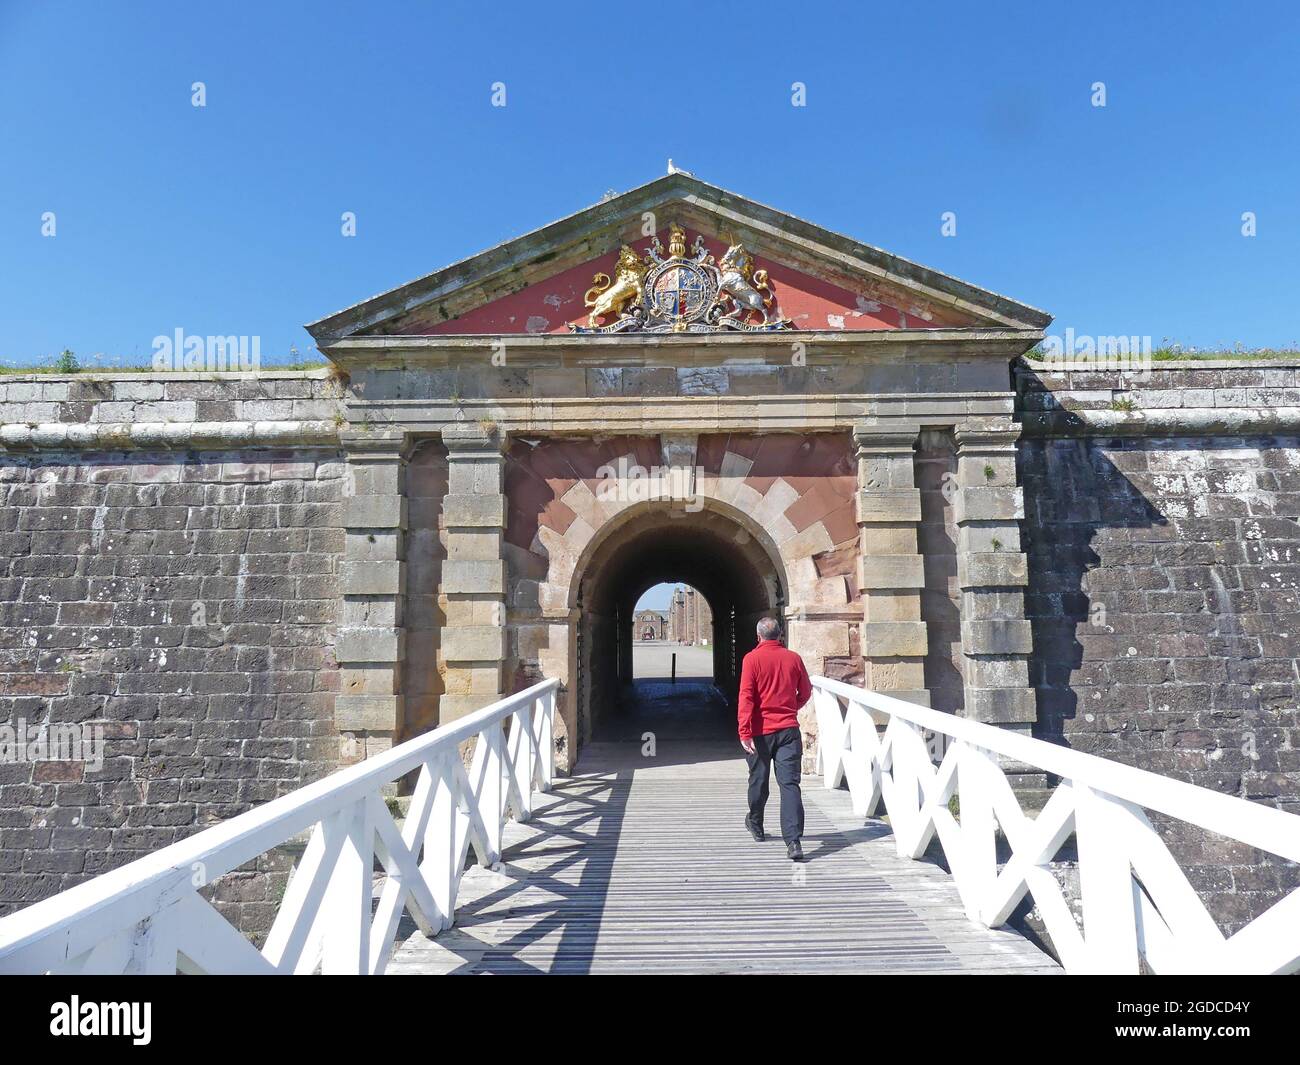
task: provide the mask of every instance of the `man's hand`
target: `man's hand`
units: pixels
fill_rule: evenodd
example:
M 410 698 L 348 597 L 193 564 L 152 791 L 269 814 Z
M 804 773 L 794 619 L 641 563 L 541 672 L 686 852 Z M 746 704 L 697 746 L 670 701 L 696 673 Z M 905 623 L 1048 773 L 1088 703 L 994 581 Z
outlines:
M 753 755 L 755 752 L 755 746 L 752 738 L 742 738 L 741 743 L 742 747 L 747 754 Z

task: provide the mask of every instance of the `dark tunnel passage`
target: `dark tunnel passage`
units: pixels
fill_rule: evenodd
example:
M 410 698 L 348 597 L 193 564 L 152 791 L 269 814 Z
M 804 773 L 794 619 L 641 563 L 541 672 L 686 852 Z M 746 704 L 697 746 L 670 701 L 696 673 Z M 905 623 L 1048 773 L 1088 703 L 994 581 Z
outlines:
M 742 517 L 707 508 L 692 512 L 665 504 L 649 504 L 633 513 L 596 547 L 584 565 L 578 591 L 578 729 L 581 746 L 595 739 L 635 739 L 647 720 L 661 720 L 680 730 L 698 715 L 699 732 L 685 731 L 674 739 L 717 734 L 734 713 L 741 659 L 756 644 L 755 624 L 765 613 L 780 617 L 786 600 L 784 577 L 772 554 L 746 526 Z M 633 656 L 636 639 L 632 614 L 644 591 L 667 581 L 693 586 L 708 602 L 713 614 L 712 681 L 633 681 Z

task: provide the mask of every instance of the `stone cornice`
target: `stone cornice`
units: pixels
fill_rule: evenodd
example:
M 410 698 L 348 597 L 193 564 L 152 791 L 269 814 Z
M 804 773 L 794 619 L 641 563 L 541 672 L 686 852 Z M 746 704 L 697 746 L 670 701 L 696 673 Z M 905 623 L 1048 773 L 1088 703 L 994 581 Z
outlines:
M 0 424 L 0 449 L 8 452 L 38 450 L 97 450 L 101 451 L 254 448 L 302 446 L 338 446 L 339 426 L 329 421 L 264 421 L 260 422 L 181 422 Z
M 967 421 L 973 417 L 1010 415 L 1012 399 L 1010 392 L 922 393 L 756 396 L 710 395 L 706 396 L 508 397 L 450 400 L 404 399 L 378 400 L 348 405 L 354 421 L 364 417 L 390 431 L 398 427 L 417 433 L 439 432 L 457 423 L 494 422 L 503 432 L 550 435 L 696 433 L 749 430 L 763 432 L 851 430 L 856 422 L 898 419 L 941 425 Z
M 339 340 L 321 347 L 338 366 L 350 372 L 367 369 L 395 369 L 460 364 L 472 360 L 488 367 L 504 352 L 506 368 L 539 365 L 612 366 L 641 365 L 718 366 L 722 360 L 791 366 L 793 346 L 801 344 L 800 357 L 808 364 L 834 363 L 853 357 L 899 360 L 917 355 L 944 358 L 992 358 L 1012 360 L 1039 341 L 1042 334 L 1035 330 L 973 328 L 959 329 L 790 331 L 777 334 L 629 334 L 583 335 L 570 334 L 443 336 L 364 336 Z
M 1177 408 L 1134 410 L 1087 409 L 1023 414 L 1021 418 L 1025 437 L 1150 437 L 1225 436 L 1236 437 L 1277 434 L 1300 435 L 1300 407 Z
M 1139 365 L 1140 356 L 1113 357 L 1114 365 L 1107 365 L 1107 357 L 1052 362 L 1021 359 L 1015 367 L 1015 374 L 1048 378 L 1062 376 L 1067 373 L 1121 374 L 1137 376 L 1168 371 L 1237 370 L 1266 369 L 1300 369 L 1300 358 L 1292 355 L 1273 357 L 1250 357 L 1215 359 L 1152 360 L 1144 365 Z
M 24 383 L 64 384 L 78 382 L 118 382 L 137 383 L 158 381 L 165 382 L 219 382 L 297 380 L 303 379 L 324 380 L 334 376 L 335 372 L 329 365 L 315 368 L 296 370 L 221 371 L 158 371 L 150 369 L 130 370 L 84 370 L 69 374 L 42 372 L 0 374 L 0 385 Z

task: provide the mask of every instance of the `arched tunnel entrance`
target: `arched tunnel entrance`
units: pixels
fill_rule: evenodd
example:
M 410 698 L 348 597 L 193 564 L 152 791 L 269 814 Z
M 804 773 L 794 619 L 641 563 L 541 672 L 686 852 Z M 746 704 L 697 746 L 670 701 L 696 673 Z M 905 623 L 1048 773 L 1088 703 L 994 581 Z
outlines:
M 623 512 L 595 537 L 575 575 L 577 619 L 577 718 L 579 749 L 594 739 L 638 739 L 646 711 L 671 710 L 663 719 L 679 732 L 672 738 L 692 738 L 690 715 L 699 711 L 698 735 L 719 738 L 733 728 L 741 659 L 756 643 L 754 627 L 763 614 L 782 615 L 787 595 L 785 577 L 774 546 L 766 543 L 766 535 L 736 509 L 710 500 L 709 505 L 693 511 L 678 503 L 646 503 Z M 633 656 L 639 633 L 633 621 L 637 602 L 648 588 L 669 581 L 691 586 L 706 599 L 712 612 L 712 679 L 679 682 L 677 686 L 651 681 L 634 681 Z M 664 701 L 675 700 L 691 704 L 667 708 Z

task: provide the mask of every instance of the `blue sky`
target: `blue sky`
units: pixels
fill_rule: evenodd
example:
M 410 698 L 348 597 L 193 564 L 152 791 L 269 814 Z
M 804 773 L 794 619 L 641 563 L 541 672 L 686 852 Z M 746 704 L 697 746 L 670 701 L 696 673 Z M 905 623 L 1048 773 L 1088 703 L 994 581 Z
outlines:
M 311 351 L 304 323 L 662 174 L 668 156 L 703 179 L 1055 313 L 1054 331 L 1167 337 L 1197 346 L 1295 346 L 1300 231 L 1300 88 L 1295 4 L 788 4 L 687 5 L 665 33 L 642 5 L 446 3 L 80 3 L 0 2 L 0 360 L 38 362 L 68 346 L 82 356 L 147 360 L 153 336 L 173 332 L 259 335 L 264 357 Z M 357 237 L 340 236 L 342 212 L 356 212 Z M 792 82 L 807 84 L 807 107 L 790 106 Z M 956 212 L 957 236 L 940 236 L 942 212 Z M 489 106 L 494 81 L 506 83 L 507 107 Z M 192 82 L 206 83 L 207 107 L 191 107 Z M 1240 235 L 1244 211 L 1256 213 L 1258 236 Z M 1106 83 L 1107 107 L 1090 106 L 1095 81 Z M 54 212 L 57 236 L 41 236 L 42 213 Z
M 636 610 L 647 610 L 666 611 L 671 601 L 672 594 L 679 585 L 675 583 L 662 583 L 652 587 L 642 594 L 634 608 Z

